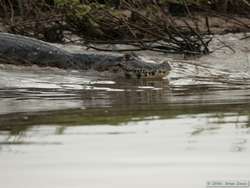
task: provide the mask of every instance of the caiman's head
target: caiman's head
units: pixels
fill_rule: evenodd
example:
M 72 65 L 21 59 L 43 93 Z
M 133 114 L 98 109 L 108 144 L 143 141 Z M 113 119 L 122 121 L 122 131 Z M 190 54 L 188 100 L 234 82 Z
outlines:
M 146 61 L 134 54 L 125 54 L 124 56 L 120 57 L 118 57 L 116 61 L 111 63 L 111 61 L 108 66 L 103 67 L 104 69 L 110 73 L 123 77 L 134 79 L 158 79 L 167 76 L 171 68 L 167 61 L 163 61 L 162 63 L 151 63 Z

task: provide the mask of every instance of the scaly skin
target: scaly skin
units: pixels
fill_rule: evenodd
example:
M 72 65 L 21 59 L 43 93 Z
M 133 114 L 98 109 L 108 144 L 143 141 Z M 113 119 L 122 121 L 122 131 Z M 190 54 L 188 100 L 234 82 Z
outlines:
M 128 54 L 122 55 L 98 54 L 84 53 L 78 54 L 69 52 L 39 40 L 23 36 L 5 33 L 0 33 L 0 63 L 12 64 L 21 65 L 32 65 L 57 67 L 59 68 L 70 69 L 87 70 L 92 69 L 98 71 L 107 71 L 113 74 L 130 78 L 161 78 L 167 75 L 171 69 L 168 63 L 164 62 L 160 64 L 154 63 L 148 63 L 144 61 L 137 56 Z

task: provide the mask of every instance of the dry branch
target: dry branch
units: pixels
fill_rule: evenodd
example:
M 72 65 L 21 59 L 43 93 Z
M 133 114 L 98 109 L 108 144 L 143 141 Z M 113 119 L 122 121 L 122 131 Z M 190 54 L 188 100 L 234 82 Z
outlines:
M 183 17 L 177 17 L 172 15 L 169 7 L 162 4 L 157 0 L 115 0 L 117 1 L 105 0 L 106 4 L 100 4 L 98 0 L 82 0 L 78 3 L 74 0 L 75 3 L 66 3 L 62 6 L 58 6 L 53 3 L 48 5 L 48 2 L 55 2 L 52 0 L 1 0 L 0 3 L 1 16 L 7 24 L 10 32 L 26 35 L 34 37 L 51 42 L 63 42 L 63 39 L 69 38 L 72 43 L 71 35 L 78 36 L 77 41 L 83 45 L 97 50 L 108 51 L 113 51 L 113 49 L 103 49 L 97 46 L 100 44 L 126 44 L 134 47 L 117 51 L 129 51 L 148 50 L 169 53 L 200 54 L 205 54 L 209 53 L 208 44 L 213 38 L 209 17 L 204 15 L 203 21 L 194 16 L 187 0 L 183 0 L 182 7 L 187 16 Z M 233 16 L 221 14 L 210 10 L 206 10 L 210 15 L 222 17 L 250 30 L 250 26 Z

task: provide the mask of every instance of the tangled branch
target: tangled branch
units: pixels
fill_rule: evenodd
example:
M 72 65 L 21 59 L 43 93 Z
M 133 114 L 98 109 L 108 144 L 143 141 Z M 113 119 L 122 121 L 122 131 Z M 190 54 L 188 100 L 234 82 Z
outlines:
M 148 50 L 168 53 L 201 54 L 205 54 L 209 53 L 208 45 L 213 36 L 210 21 L 206 14 L 202 17 L 193 16 L 192 8 L 202 7 L 207 10 L 208 4 L 201 5 L 200 1 L 183 0 L 181 1 L 172 1 L 146 0 L 101 0 L 87 0 L 0 0 L 0 16 L 8 26 L 9 32 L 30 36 L 51 42 L 64 42 L 65 38 L 69 38 L 72 43 L 72 36 L 77 36 L 77 41 L 86 47 L 104 51 L 114 51 L 114 49 L 100 47 L 100 44 L 125 44 L 131 47 L 124 49 L 118 49 L 118 51 L 131 51 Z M 237 3 L 238 7 L 245 5 L 244 10 L 249 10 L 249 0 L 233 1 L 224 1 L 228 3 L 222 6 L 227 9 Z M 233 16 L 223 16 L 215 11 L 214 16 L 225 17 L 231 21 L 245 28 L 250 29 L 249 23 L 245 23 Z M 215 6 L 215 8 L 223 1 L 210 1 L 210 7 Z M 177 11 L 180 15 L 182 11 L 186 17 L 176 16 Z

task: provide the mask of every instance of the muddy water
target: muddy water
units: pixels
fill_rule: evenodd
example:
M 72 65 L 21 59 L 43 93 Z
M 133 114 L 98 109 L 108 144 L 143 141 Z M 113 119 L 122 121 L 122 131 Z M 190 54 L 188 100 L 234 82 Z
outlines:
M 15 67 L 2 65 L 0 71 L 0 187 L 10 188 L 17 187 L 30 188 L 34 187 L 43 188 L 114 187 L 206 187 L 208 182 L 217 180 L 221 182 L 234 181 L 249 181 L 250 173 L 250 94 L 249 42 L 242 42 L 239 36 L 227 35 L 226 40 L 231 45 L 237 45 L 236 52 L 225 48 L 197 61 L 187 61 L 183 62 L 170 59 L 173 70 L 169 76 L 163 80 L 142 81 L 122 80 L 113 79 L 90 73 L 85 74 L 74 71 L 68 72 L 60 70 L 33 67 L 29 68 Z M 153 58 L 163 59 L 157 56 Z

